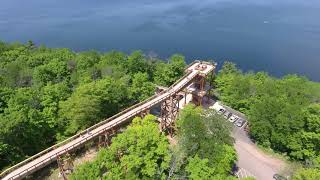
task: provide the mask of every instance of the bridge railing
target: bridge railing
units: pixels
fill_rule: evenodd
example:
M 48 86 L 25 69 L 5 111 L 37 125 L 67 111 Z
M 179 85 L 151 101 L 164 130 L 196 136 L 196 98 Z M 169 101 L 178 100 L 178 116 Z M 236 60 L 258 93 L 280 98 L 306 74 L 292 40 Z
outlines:
M 69 137 L 69 138 L 50 147 L 32 156 L 13 166 L 5 170 L 0 174 L 0 178 L 1 178 L 22 166 L 44 155 L 49 152 L 58 148 L 78 138 L 83 134 L 105 124 L 126 113 L 148 102 L 162 94 L 163 94 L 169 91 L 181 81 L 187 77 L 191 72 L 192 71 L 187 71 L 184 75 L 183 77 L 182 77 L 169 87 L 167 90 L 163 91 L 159 94 L 154 95 L 145 100 L 130 107 L 106 119 L 80 132 L 73 136 Z M 25 171 L 29 171 L 29 169 L 33 169 L 38 167 L 36 165 L 45 163 L 43 162 L 45 161 L 55 159 L 56 156 L 50 156 L 50 157 L 43 160 L 35 165 L 31 167 L 26 169 Z M 67 152 L 75 147 L 75 145 L 72 145 L 72 147 L 69 147 L 59 152 L 59 155 L 63 154 Z M 88 137 L 86 138 L 85 138 L 79 142 L 76 142 L 81 144 L 87 141 L 89 137 Z M 198 61 L 194 61 L 194 62 L 188 65 L 187 68 L 191 67 L 194 64 L 200 62 Z M 138 114 L 143 111 L 151 107 L 147 106 L 149 107 L 145 108 L 139 112 L 134 113 L 134 114 Z M 153 104 L 152 106 L 162 101 L 164 99 L 162 99 L 158 102 Z M 94 136 L 93 135 L 90 139 L 94 138 Z M 23 174 L 21 171 L 19 174 Z M 111 126 L 114 127 L 115 125 Z M 102 131 L 103 132 L 98 132 L 100 133 L 104 132 Z
M 171 96 L 170 95 L 169 93 L 167 96 L 162 99 L 160 99 L 143 108 L 139 111 L 134 112 L 123 118 L 123 121 L 115 121 L 115 122 L 100 130 L 91 134 L 88 136 L 83 138 L 79 141 L 71 145 L 66 148 L 61 150 L 50 156 L 42 160 L 30 167 L 18 173 L 11 177 L 9 178 L 12 179 L 17 178 L 26 173 L 29 171 L 34 170 L 38 168 L 41 168 L 43 164 L 48 163 L 49 163 L 53 160 L 55 160 L 58 155 L 61 155 L 66 153 L 80 146 L 88 141 L 89 141 L 97 136 L 114 127 L 121 124 L 126 120 L 131 118 L 137 115 L 141 112 L 148 109 L 153 106 L 161 102 L 162 100 L 167 98 Z

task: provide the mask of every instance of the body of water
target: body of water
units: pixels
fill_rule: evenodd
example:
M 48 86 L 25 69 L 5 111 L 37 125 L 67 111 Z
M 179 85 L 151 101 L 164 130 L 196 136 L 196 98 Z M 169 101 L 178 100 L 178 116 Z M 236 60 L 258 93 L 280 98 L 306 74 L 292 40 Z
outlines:
M 306 76 L 313 80 L 320 81 L 320 0 L 200 0 L 163 0 L 159 1 L 151 0 L 118 0 L 114 2 L 107 0 L 0 0 L 0 40 L 8 42 L 33 40 L 37 44 L 44 44 L 50 47 L 67 47 L 76 51 L 93 49 L 101 51 L 108 51 L 113 49 L 128 52 L 139 49 L 148 54 L 157 55 L 162 58 L 166 58 L 171 54 L 180 53 L 186 56 L 188 63 L 194 59 L 213 59 L 219 63 L 228 60 L 235 61 L 243 70 L 266 71 L 275 76 L 280 76 L 290 73 L 295 73 Z

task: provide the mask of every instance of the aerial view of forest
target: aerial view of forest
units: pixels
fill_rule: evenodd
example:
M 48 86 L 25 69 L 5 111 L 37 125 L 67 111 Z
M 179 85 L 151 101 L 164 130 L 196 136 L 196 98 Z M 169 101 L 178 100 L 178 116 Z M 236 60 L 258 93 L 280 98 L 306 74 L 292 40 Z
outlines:
M 117 51 L 103 53 L 94 51 L 74 52 L 68 49 L 37 46 L 30 40 L 27 44 L 13 43 L 0 43 L 0 81 L 1 85 L 0 92 L 0 147 L 1 169 L 5 169 L 42 150 L 77 133 L 134 104 L 140 102 L 154 94 L 157 85 L 169 86 L 184 74 L 186 64 L 184 56 L 177 54 L 171 56 L 167 61 L 145 55 L 140 50 L 127 54 Z M 165 134 L 159 131 L 155 116 L 149 115 L 143 118 L 135 118 L 125 131 L 114 138 L 110 147 L 101 149 L 93 161 L 82 164 L 70 175 L 70 179 L 137 179 L 154 178 L 159 179 L 168 178 L 179 179 L 183 178 L 198 179 L 232 179 L 232 168 L 238 157 L 232 145 L 233 139 L 230 134 L 232 126 L 216 113 L 193 105 L 188 105 L 181 111 L 178 119 L 175 142 L 169 142 Z M 251 138 L 262 146 L 283 154 L 291 160 L 305 164 L 305 168 L 297 172 L 296 179 L 302 176 L 318 177 L 320 139 L 320 84 L 298 75 L 289 75 L 277 79 L 264 72 L 243 72 L 230 62 L 226 62 L 212 81 L 214 96 L 231 107 L 247 115 L 249 119 Z
M 320 0 L 186 0 L 138 1 L 66 0 L 45 1 L 41 0 L 1 0 L 0 5 L 0 179 L 7 180 L 69 180 L 127 180 L 153 179 L 170 180 L 320 180 L 320 15 Z

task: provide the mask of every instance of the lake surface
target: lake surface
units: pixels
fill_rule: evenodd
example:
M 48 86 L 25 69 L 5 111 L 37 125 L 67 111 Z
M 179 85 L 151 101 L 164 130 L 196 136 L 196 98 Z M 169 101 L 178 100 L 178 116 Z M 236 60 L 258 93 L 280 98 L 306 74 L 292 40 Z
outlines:
M 221 64 L 224 60 L 230 60 L 236 62 L 243 70 L 266 71 L 273 75 L 278 76 L 290 73 L 295 73 L 306 76 L 313 80 L 320 81 L 320 0 L 314 0 L 200 0 L 134 0 L 118 0 L 114 2 L 105 0 L 0 0 L 0 40 L 8 42 L 33 40 L 37 44 L 44 44 L 50 47 L 67 47 L 77 51 L 95 49 L 100 51 L 119 50 L 127 52 L 138 49 L 142 50 L 147 54 L 156 55 L 162 58 L 166 58 L 175 53 L 180 53 L 186 56 L 188 63 L 195 59 L 213 59 Z

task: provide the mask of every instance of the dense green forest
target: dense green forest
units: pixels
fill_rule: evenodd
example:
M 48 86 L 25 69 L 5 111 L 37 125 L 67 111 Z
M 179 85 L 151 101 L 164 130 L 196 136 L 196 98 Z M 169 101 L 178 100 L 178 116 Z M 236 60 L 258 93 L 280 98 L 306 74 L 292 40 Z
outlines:
M 237 158 L 236 153 L 233 147 L 233 141 L 230 135 L 231 125 L 220 116 L 216 114 L 212 111 L 206 112 L 200 107 L 196 107 L 193 105 L 188 105 L 182 111 L 177 122 L 176 143 L 169 144 L 168 139 L 158 128 L 158 123 L 153 115 L 149 115 L 142 119 L 136 117 L 126 130 L 112 139 L 112 143 L 109 148 L 102 148 L 94 161 L 85 163 L 75 168 L 74 173 L 70 175 L 70 179 L 80 180 L 91 179 L 188 179 L 196 179 L 234 180 L 237 178 L 230 176 L 233 165 Z
M 10 166 L 124 109 L 153 95 L 156 85 L 169 86 L 183 75 L 186 64 L 183 55 L 172 55 L 167 61 L 145 55 L 140 51 L 135 51 L 130 54 L 114 51 L 103 53 L 94 51 L 76 52 L 66 49 L 37 46 L 30 41 L 26 44 L 15 43 L 11 44 L 0 42 L 0 170 Z M 232 167 L 237 158 L 230 135 L 231 124 L 213 112 L 189 104 L 180 112 L 177 124 L 175 142 L 169 143 L 167 137 L 159 131 L 154 116 L 148 115 L 144 119 L 135 118 L 125 131 L 114 138 L 109 148 L 102 148 L 95 160 L 76 167 L 70 179 L 214 179 L 221 180 L 236 179 L 231 174 Z M 296 75 L 289 75 L 279 79 L 262 72 L 255 73 L 251 72 L 244 73 L 232 63 L 226 62 L 214 80 L 215 95 L 226 104 L 246 114 L 250 124 L 250 136 L 259 144 L 285 154 L 293 160 L 303 162 L 306 168 L 296 172 L 292 179 L 319 179 L 320 155 L 320 84 Z
M 288 75 L 278 79 L 270 76 L 264 72 L 253 73 L 253 72 L 244 73 L 239 70 L 236 65 L 230 62 L 225 62 L 215 79 L 216 93 L 219 98 L 226 104 L 246 114 L 248 117 L 250 125 L 250 134 L 255 141 L 265 147 L 269 147 L 278 152 L 285 154 L 293 160 L 297 160 L 304 163 L 309 167 L 320 167 L 320 83 L 310 81 L 305 77 L 294 75 Z
M 167 62 L 159 59 L 146 56 L 140 51 L 135 51 L 128 55 L 117 51 L 102 53 L 91 51 L 77 53 L 67 49 L 61 49 L 47 48 L 43 46 L 36 47 L 31 41 L 26 44 L 15 43 L 11 44 L 0 42 L 0 169 L 10 166 L 66 138 L 85 128 L 90 126 L 154 94 L 155 84 L 167 86 L 173 83 L 183 74 L 186 65 L 183 55 L 172 55 Z

